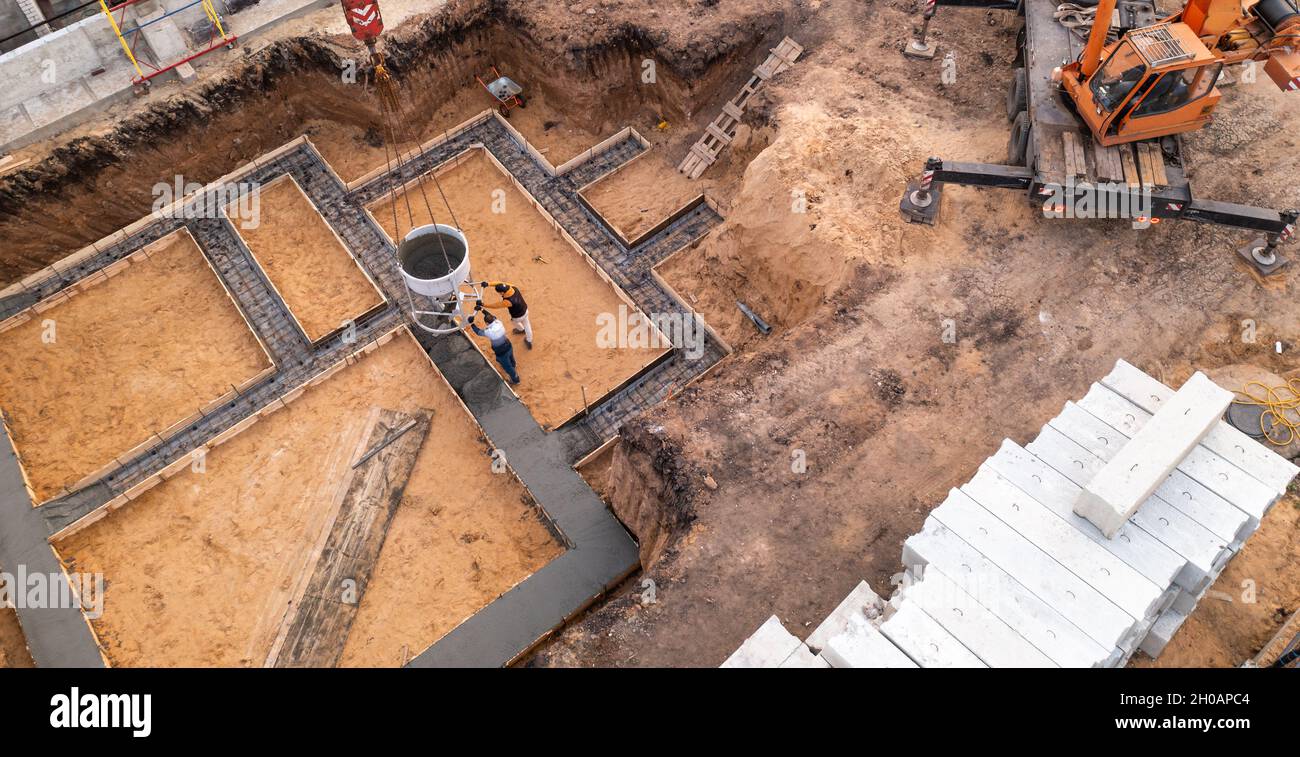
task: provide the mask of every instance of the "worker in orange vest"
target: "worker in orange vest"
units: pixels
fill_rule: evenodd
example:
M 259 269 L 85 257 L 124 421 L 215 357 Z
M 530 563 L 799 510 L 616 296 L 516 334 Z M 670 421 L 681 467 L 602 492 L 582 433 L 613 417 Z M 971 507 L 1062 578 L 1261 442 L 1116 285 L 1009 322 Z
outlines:
M 530 350 L 533 346 L 533 333 L 528 315 L 528 307 L 520 289 L 512 284 L 501 282 L 490 282 L 484 281 L 479 284 L 484 289 L 491 288 L 502 297 L 501 301 L 485 305 L 485 307 L 496 309 L 507 308 L 513 327 L 513 332 L 524 334 L 526 345 Z

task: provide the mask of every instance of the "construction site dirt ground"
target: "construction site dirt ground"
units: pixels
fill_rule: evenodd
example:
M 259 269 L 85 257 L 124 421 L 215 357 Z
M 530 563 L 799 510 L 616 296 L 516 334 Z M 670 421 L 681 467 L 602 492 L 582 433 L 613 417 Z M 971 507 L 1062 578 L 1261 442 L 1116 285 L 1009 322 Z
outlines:
M 533 350 L 526 347 L 523 334 L 509 330 L 521 383 L 513 387 L 539 424 L 552 429 L 584 409 L 584 398 L 592 404 L 667 350 L 662 344 L 624 350 L 600 341 L 602 315 L 616 318 L 626 305 L 611 284 L 600 277 L 578 250 L 556 232 L 522 192 L 479 150 L 474 150 L 466 159 L 438 176 L 442 192 L 451 198 L 459 225 L 469 240 L 473 276 L 481 280 L 510 282 L 519 286 L 528 304 L 528 316 L 535 335 Z M 426 181 L 423 193 L 413 186 L 395 198 L 388 196 L 369 209 L 391 240 L 394 236 L 394 205 L 401 234 L 431 221 L 423 194 L 427 194 L 435 215 L 446 210 L 432 181 Z M 504 377 L 485 338 L 471 336 L 485 356 Z M 485 295 L 488 306 L 501 301 L 494 291 Z M 494 309 L 494 314 L 509 320 L 505 309 Z
M 418 654 L 452 628 L 562 552 L 524 487 L 509 471 L 493 473 L 490 445 L 407 331 L 206 454 L 203 471 L 188 470 L 160 484 L 98 522 L 56 543 L 68 570 L 105 574 L 104 616 L 91 622 L 113 666 L 262 666 L 285 617 L 291 593 L 327 523 L 333 494 L 343 481 L 370 408 L 433 412 L 431 429 L 393 519 L 340 660 L 344 666 L 397 666 Z
M 386 145 L 381 129 L 323 119 L 314 119 L 304 124 L 304 130 L 338 174 L 346 181 L 353 181 L 373 170 L 394 163 L 398 156 L 395 148 Z M 511 109 L 507 120 L 554 166 L 560 165 L 601 141 L 606 135 L 598 135 L 576 125 L 572 116 L 550 104 L 545 95 L 530 93 L 526 96 L 526 107 Z M 409 125 L 401 138 L 402 155 L 406 157 L 420 145 L 443 134 L 488 109 L 495 109 L 494 101 L 484 88 L 476 83 L 459 90 L 427 119 Z
M 383 304 L 383 297 L 294 180 L 286 178 L 260 190 L 255 223 L 232 217 L 232 223 L 310 341 L 316 341 L 365 313 Z
M 1022 443 L 1122 357 L 1176 388 L 1193 371 L 1245 361 L 1284 377 L 1296 375 L 1300 306 L 1294 266 L 1262 283 L 1234 255 L 1248 234 L 1178 221 L 1139 231 L 1120 221 L 1048 221 L 1016 192 L 948 187 L 937 227 L 908 226 L 897 214 L 901 192 L 931 154 L 958 161 L 1004 162 L 1008 133 L 1005 102 L 1019 20 L 1013 13 L 944 7 L 929 28 L 940 57 L 924 63 L 900 54 L 919 24 L 919 5 L 907 1 L 678 0 L 654 5 L 612 0 L 590 17 L 561 4 L 500 3 L 503 22 L 520 31 L 520 44 L 490 49 L 499 58 L 527 53 L 533 65 L 506 70 L 531 88 L 550 81 L 543 102 L 589 131 L 592 143 L 613 129 L 665 109 L 672 122 L 665 149 L 682 156 L 771 45 L 787 33 L 807 48 L 799 63 L 772 81 L 747 109 L 740 134 L 705 178 L 725 204 L 724 224 L 661 268 L 667 279 L 737 351 L 689 390 L 626 426 L 608 472 L 586 471 L 617 511 L 631 500 L 669 499 L 679 524 L 631 581 L 538 648 L 528 665 L 717 666 L 771 614 L 805 637 L 861 579 L 888 596 L 903 544 L 951 488 L 968 479 L 1005 437 Z M 384 162 L 372 109 L 321 71 L 338 71 L 330 51 L 357 51 L 348 39 L 294 43 L 236 69 L 240 110 L 176 103 L 156 117 L 173 128 L 146 149 L 109 141 L 77 143 L 36 168 L 3 179 L 0 273 L 13 280 L 147 213 L 150 184 L 177 171 L 206 180 L 296 135 L 315 117 L 322 126 L 311 137 L 342 173 L 359 175 Z M 1215 586 L 1237 601 L 1205 600 L 1159 664 L 1240 664 L 1300 605 L 1300 564 L 1293 493 L 1276 507 Z M 1262 79 L 1226 88 L 1213 125 L 1183 139 L 1198 196 L 1271 207 L 1293 207 L 1299 159 L 1294 128 L 1300 105 Z M 442 121 L 452 126 L 478 111 L 466 71 L 416 72 L 409 48 L 407 92 L 424 92 L 423 82 L 454 78 L 467 103 Z M 700 85 L 634 89 L 636 62 L 648 56 Z M 740 298 L 775 327 L 762 337 L 735 307 Z M 368 140 L 375 150 L 348 166 L 340 154 Z M 217 166 L 190 157 L 214 139 Z M 1242 580 L 1255 581 L 1255 604 L 1240 601 Z M 644 580 L 655 581 L 657 603 L 640 602 Z M 407 28 L 392 30 L 391 45 L 418 37 Z M 38 194 L 37 187 L 58 187 L 55 200 Z M 950 85 L 940 77 L 946 65 L 957 73 Z M 948 322 L 956 328 L 956 341 L 942 339 Z M 526 384 L 530 354 L 519 350 Z
M 270 360 L 191 236 L 182 230 L 160 240 L 118 274 L 0 334 L 0 404 L 37 501 L 47 500 L 160 432 L 183 420 L 270 367 Z

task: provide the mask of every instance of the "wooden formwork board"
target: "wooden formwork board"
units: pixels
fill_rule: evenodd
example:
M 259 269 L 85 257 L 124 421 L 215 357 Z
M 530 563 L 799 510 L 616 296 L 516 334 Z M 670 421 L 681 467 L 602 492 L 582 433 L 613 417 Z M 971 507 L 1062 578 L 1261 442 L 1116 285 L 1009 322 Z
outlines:
M 326 228 L 337 244 L 360 273 L 378 299 L 377 303 L 350 318 L 353 323 L 385 308 L 388 303 L 382 291 L 373 278 L 342 238 L 327 220 L 306 192 L 291 174 L 284 174 L 261 186 L 260 190 L 265 191 L 283 183 L 291 184 L 312 210 L 320 224 Z M 253 262 L 257 265 L 274 294 L 280 300 L 294 325 L 307 342 L 315 346 L 342 332 L 346 326 L 341 325 L 313 339 L 261 260 L 240 231 L 230 214 L 231 202 L 224 207 L 225 220 L 229 228 L 241 241 Z M 325 254 L 322 250 L 312 254 Z

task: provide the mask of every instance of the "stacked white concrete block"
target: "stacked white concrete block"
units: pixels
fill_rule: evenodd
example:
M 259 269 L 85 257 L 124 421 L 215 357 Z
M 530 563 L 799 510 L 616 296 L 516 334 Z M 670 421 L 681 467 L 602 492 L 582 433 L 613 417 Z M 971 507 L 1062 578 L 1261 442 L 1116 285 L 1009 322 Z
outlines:
M 927 517 L 923 530 L 905 541 L 903 585 L 886 604 L 862 583 L 808 639 L 807 647 L 833 667 L 1034 666 L 1122 666 L 1138 648 L 1156 657 L 1300 469 L 1220 420 L 1220 393 L 1199 374 L 1179 394 L 1121 360 L 1079 403 L 1069 403 L 1025 449 L 1009 441 Z M 1153 460 L 1162 466 L 1160 472 L 1125 480 L 1112 468 L 1139 469 Z M 1123 451 L 1153 416 L 1168 405 L 1168 410 L 1126 455 Z M 1111 481 L 1088 488 L 1112 460 Z M 1112 536 L 1075 511 L 1076 507 L 1103 523 Z M 1128 516 L 1117 520 L 1105 507 Z M 1134 491 L 1143 497 L 1133 509 Z

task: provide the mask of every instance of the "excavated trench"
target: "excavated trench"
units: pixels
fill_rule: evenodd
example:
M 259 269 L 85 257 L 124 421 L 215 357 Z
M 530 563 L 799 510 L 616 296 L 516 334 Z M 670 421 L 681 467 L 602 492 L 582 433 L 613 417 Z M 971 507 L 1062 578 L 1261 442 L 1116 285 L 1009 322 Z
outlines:
M 363 50 L 349 38 L 309 36 L 278 41 L 249 56 L 234 71 L 191 92 L 151 106 L 122 120 L 106 134 L 77 138 L 53 148 L 44 159 L 0 181 L 0 287 L 40 269 L 148 214 L 158 197 L 155 186 L 210 181 L 306 132 L 346 180 L 385 163 L 381 116 Z M 454 5 L 434 18 L 390 31 L 385 48 L 389 67 L 400 84 L 412 138 L 424 140 L 438 134 L 431 117 L 457 109 L 471 115 L 492 104 L 474 79 L 495 67 L 526 85 L 531 98 L 562 115 L 568 129 L 603 137 L 630 123 L 647 130 L 661 117 L 676 123 L 689 123 L 696 108 L 714 102 L 731 77 L 749 67 L 753 51 L 774 35 L 779 18 L 762 16 L 745 28 L 720 31 L 714 43 L 677 50 L 657 46 L 650 32 L 627 24 L 610 32 L 600 43 L 579 47 L 557 43 L 503 2 Z M 637 86 L 646 60 L 657 61 L 654 86 Z

